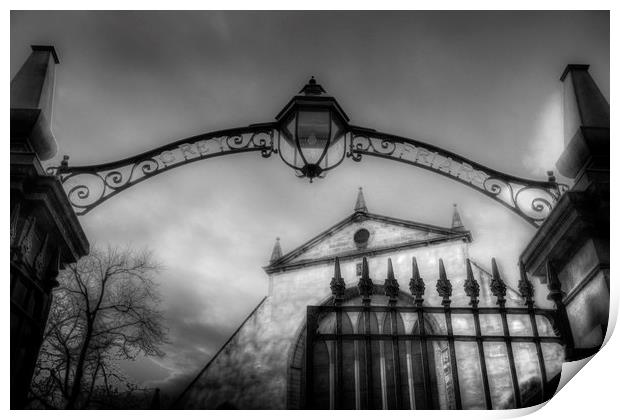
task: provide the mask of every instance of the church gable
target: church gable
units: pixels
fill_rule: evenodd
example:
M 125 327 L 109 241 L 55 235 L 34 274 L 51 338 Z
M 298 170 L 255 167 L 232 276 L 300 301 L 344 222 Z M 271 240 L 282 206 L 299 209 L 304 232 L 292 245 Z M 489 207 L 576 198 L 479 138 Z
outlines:
M 297 257 L 293 258 L 290 262 L 297 262 L 305 260 L 326 258 L 349 253 L 388 247 L 415 241 L 426 241 L 446 236 L 440 233 L 422 229 L 409 227 L 371 218 L 360 217 L 356 220 L 352 221 L 311 246 Z
M 267 268 L 274 269 L 310 261 L 329 259 L 339 256 L 357 255 L 369 252 L 393 249 L 402 246 L 411 246 L 417 243 L 423 244 L 440 242 L 461 237 L 471 239 L 468 232 L 459 231 L 366 213 L 356 212 L 351 216 L 294 250 L 275 261 Z
M 337 257 L 344 258 L 393 251 L 400 248 L 424 246 L 446 241 L 460 240 L 471 241 L 471 234 L 464 227 L 455 204 L 453 212 L 452 227 L 446 228 L 378 215 L 369 213 L 361 186 L 358 193 L 353 214 L 289 253 L 283 255 L 278 237 L 272 253 L 269 266 L 263 267 L 267 273 L 271 273 L 290 268 L 308 264 L 320 263 Z

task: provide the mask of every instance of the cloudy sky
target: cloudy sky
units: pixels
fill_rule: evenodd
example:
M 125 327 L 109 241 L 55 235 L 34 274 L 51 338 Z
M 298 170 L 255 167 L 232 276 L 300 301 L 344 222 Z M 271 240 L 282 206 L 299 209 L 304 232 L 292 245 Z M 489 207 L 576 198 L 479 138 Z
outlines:
M 195 134 L 259 122 L 269 122 L 312 75 L 339 101 L 353 123 L 429 142 L 496 169 L 519 176 L 544 180 L 563 149 L 560 76 L 567 63 L 586 63 L 605 96 L 609 99 L 609 15 L 605 12 L 278 12 L 11 12 L 11 78 L 30 53 L 30 44 L 54 44 L 62 62 L 57 68 L 53 128 L 59 147 L 58 162 L 63 154 L 70 154 L 73 166 L 117 160 Z M 150 247 L 166 267 L 160 278 L 171 343 L 162 359 L 141 359 L 125 367 L 135 380 L 174 393 L 194 376 L 267 292 L 267 278 L 261 267 L 267 263 L 276 236 L 281 236 L 284 253 L 352 213 L 358 186 L 363 186 L 370 212 L 449 227 L 453 202 L 459 204 L 463 221 L 473 234 L 472 256 L 488 266 L 491 256 L 496 256 L 508 281 L 516 283 L 516 260 L 535 229 L 500 205 L 461 184 L 417 168 L 365 156 L 360 164 L 347 160 L 324 179 L 311 184 L 296 177 L 276 156 L 266 160 L 254 154 L 241 154 L 186 165 L 133 187 L 80 218 L 91 243 Z

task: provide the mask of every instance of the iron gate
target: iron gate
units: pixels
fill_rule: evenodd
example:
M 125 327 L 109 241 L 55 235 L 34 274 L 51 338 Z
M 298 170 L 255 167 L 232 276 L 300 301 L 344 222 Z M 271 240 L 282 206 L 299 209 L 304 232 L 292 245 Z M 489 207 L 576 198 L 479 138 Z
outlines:
M 548 265 L 550 298 L 557 305 L 554 310 L 536 308 L 533 299 L 533 287 L 522 267 L 518 290 L 524 300 L 523 307 L 506 307 L 506 286 L 500 276 L 494 258 L 490 288 L 497 301 L 495 307 L 479 307 L 480 286 L 472 274 L 471 263 L 467 259 L 467 278 L 464 284 L 465 293 L 470 298 L 469 307 L 451 306 L 452 285 L 446 274 L 443 261 L 439 259 L 439 278 L 435 286 L 442 300 L 441 306 L 423 306 L 425 283 L 420 276 L 415 258 L 413 258 L 409 305 L 397 304 L 403 295 L 394 276 L 391 260 L 388 259 L 388 275 L 383 285 L 374 285 L 368 274 L 368 263 L 364 257 L 358 287 L 361 304 L 344 305 L 345 285 L 340 273 L 339 260 L 335 261 L 335 274 L 331 284 L 333 304 L 307 307 L 305 366 L 305 407 L 312 409 L 370 409 L 387 408 L 404 409 L 463 408 L 459 374 L 466 375 L 469 381 L 476 374 L 483 389 L 465 389 L 471 394 L 479 391 L 482 409 L 500 408 L 494 403 L 488 372 L 498 367 L 497 356 L 492 354 L 494 348 L 504 349 L 508 375 L 504 379 L 511 384 L 512 399 L 509 405 L 516 408 L 537 404 L 551 397 L 559 377 L 548 378 L 543 346 L 554 343 L 570 347 L 570 335 L 557 279 Z M 526 368 L 538 370 L 537 384 L 527 388 L 518 373 L 523 361 L 515 357 L 515 352 L 530 347 L 535 358 L 526 363 Z M 454 317 L 470 317 L 473 327 L 471 332 L 455 331 L 453 321 Z M 497 332 L 490 333 L 482 328 L 480 320 L 486 317 L 495 317 L 502 320 Z M 524 320 L 529 324 L 517 332 L 508 325 L 510 317 Z M 458 346 L 468 346 L 474 349 L 468 358 L 457 358 Z M 372 297 L 380 293 L 387 295 L 387 304 L 371 305 Z M 539 334 L 540 320 L 547 320 L 552 333 Z M 437 328 L 438 319 L 443 325 Z

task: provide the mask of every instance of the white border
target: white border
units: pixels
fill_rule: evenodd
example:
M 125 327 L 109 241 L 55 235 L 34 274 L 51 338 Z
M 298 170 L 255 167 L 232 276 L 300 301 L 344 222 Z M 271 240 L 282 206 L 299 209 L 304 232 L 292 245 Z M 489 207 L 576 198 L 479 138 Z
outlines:
M 615 404 L 618 398 L 618 390 L 620 345 L 616 334 L 574 379 L 569 382 L 546 406 L 539 410 L 526 409 L 491 412 L 472 411 L 461 411 L 415 412 L 416 417 L 437 419 L 454 418 L 464 419 L 509 418 L 518 417 L 534 410 L 530 418 L 537 419 L 550 417 L 575 418 L 614 418 Z M 615 3 L 608 1 L 578 1 L 546 2 L 526 0 L 518 2 L 469 1 L 465 3 L 454 1 L 444 1 L 440 5 L 427 2 L 382 1 L 381 3 L 365 1 L 336 2 L 327 0 L 315 0 L 304 4 L 279 1 L 187 1 L 179 0 L 174 2 L 109 0 L 105 2 L 89 2 L 88 7 L 95 9 L 159 9 L 166 10 L 189 9 L 222 9 L 233 10 L 256 9 L 367 9 L 381 7 L 398 9 L 439 10 L 461 9 L 464 4 L 475 9 L 498 9 L 502 10 L 529 9 L 568 9 L 579 10 L 586 9 L 611 10 Z M 305 418 L 341 416 L 360 418 L 376 416 L 374 412 L 303 412 L 273 411 L 252 413 L 215 411 L 205 412 L 174 412 L 174 416 L 187 417 L 204 416 L 222 418 L 233 418 L 249 416 L 253 418 L 267 416 L 271 418 L 295 416 Z M 5 408 L 9 407 L 9 335 L 5 332 L 2 346 L 3 374 L 2 394 Z M 163 418 L 171 413 L 147 411 L 135 412 L 120 411 L 116 412 L 89 412 L 88 417 L 100 418 L 112 415 L 123 417 L 133 416 L 155 418 Z M 53 418 L 74 418 L 85 414 L 77 412 L 44 412 L 22 411 L 10 413 L 12 417 L 27 418 L 44 415 Z M 28 10 L 49 8 L 50 1 L 9 1 L 9 6 L 15 9 Z M 615 25 L 617 19 L 613 9 L 611 15 L 611 75 L 617 67 L 617 56 L 614 52 L 617 36 Z M 617 317 L 618 287 L 612 279 L 612 302 L 610 328 L 612 332 Z M 57 1 L 52 4 L 61 9 L 82 9 L 86 6 L 85 2 L 69 1 Z M 5 36 L 3 44 L 5 63 L 5 72 L 9 72 L 8 60 L 10 47 L 9 36 Z M 383 416 L 411 418 L 414 414 L 410 412 L 390 412 L 379 414 Z M 9 219 L 8 193 L 2 196 L 5 222 Z M 617 255 L 616 237 L 612 234 L 611 251 L 613 261 Z M 8 134 L 9 123 L 8 112 L 4 112 L 4 134 Z M 612 191 L 612 214 L 616 213 L 618 198 Z M 612 160 L 617 161 L 618 145 L 612 141 Z M 6 153 L 4 169 L 6 175 L 5 180 L 9 178 L 9 157 Z M 612 219 L 611 229 L 612 233 L 618 232 L 618 219 Z M 10 26 L 10 14 L 6 13 L 4 22 L 8 33 Z M 9 83 L 4 83 L 5 99 L 9 103 Z M 617 89 L 612 79 L 610 97 L 616 97 Z M 5 331 L 10 331 L 9 317 L 5 315 L 4 321 Z M 612 171 L 612 185 L 618 185 L 616 172 Z M 4 255 L 8 255 L 8 243 L 3 241 Z M 612 121 L 618 121 L 617 114 L 612 107 Z M 8 274 L 8 263 L 5 267 L 3 272 Z M 8 275 L 4 287 L 8 287 Z

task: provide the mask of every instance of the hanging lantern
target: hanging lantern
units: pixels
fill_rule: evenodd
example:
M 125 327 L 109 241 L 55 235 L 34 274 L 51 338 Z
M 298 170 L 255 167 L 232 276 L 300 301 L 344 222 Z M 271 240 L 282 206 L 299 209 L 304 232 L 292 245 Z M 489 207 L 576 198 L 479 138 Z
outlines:
M 287 105 L 276 118 L 279 124 L 278 152 L 285 163 L 294 169 L 299 177 L 308 177 L 312 183 L 313 178 L 324 177 L 325 172 L 340 164 L 345 156 L 345 138 L 349 119 L 342 109 L 333 97 L 327 95 L 324 89 L 312 77 L 300 92 Z

